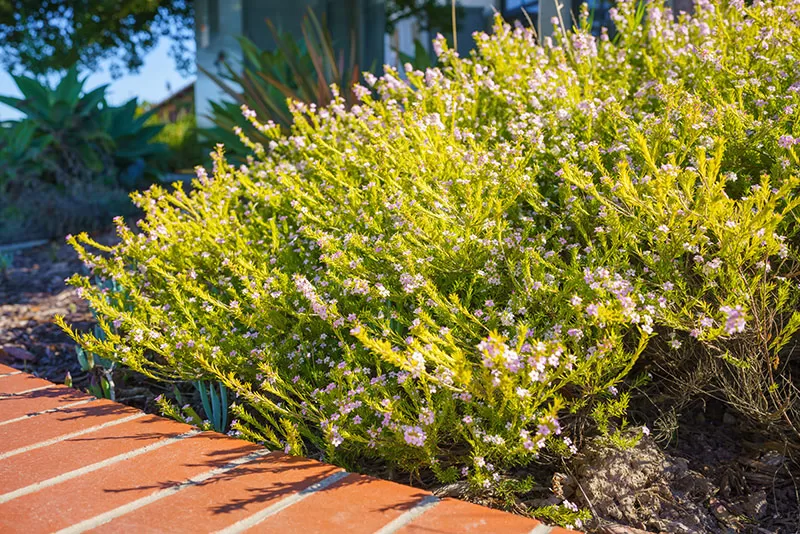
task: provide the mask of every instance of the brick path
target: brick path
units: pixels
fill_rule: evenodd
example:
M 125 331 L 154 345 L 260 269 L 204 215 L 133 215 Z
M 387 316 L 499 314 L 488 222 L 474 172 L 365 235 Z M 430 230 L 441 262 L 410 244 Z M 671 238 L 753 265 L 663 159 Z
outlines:
M 55 385 L 0 364 L 0 533 L 76 532 L 255 532 L 452 534 L 466 532 L 496 533 L 567 534 L 565 529 L 548 527 L 534 520 L 451 499 L 439 499 L 422 490 L 343 471 L 335 466 L 269 451 L 251 443 L 210 432 L 204 432 L 109 401 L 94 399 L 71 388 Z

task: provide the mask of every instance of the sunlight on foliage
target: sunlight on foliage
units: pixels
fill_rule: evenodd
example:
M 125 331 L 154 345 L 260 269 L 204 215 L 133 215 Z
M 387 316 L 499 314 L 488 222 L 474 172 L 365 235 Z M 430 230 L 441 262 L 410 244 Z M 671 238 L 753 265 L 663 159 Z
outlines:
M 733 396 L 738 379 L 759 375 L 758 413 L 742 412 L 791 436 L 799 405 L 786 366 L 797 327 L 796 201 L 800 105 L 798 6 L 777 0 L 746 7 L 742 2 L 698 2 L 696 16 L 674 17 L 657 3 L 620 2 L 612 14 L 618 35 L 593 37 L 584 16 L 581 28 L 538 44 L 532 31 L 496 20 L 493 35 L 476 34 L 477 52 L 461 59 L 440 38 L 434 43 L 442 67 L 365 77 L 367 85 L 354 87 L 360 103 L 347 110 L 340 95 L 326 108 L 295 103 L 290 133 L 244 109 L 243 113 L 268 141 L 257 144 L 243 137 L 254 152 L 245 166 L 232 167 L 219 150 L 212 170 L 199 169 L 192 193 L 155 187 L 134 198 L 147 214 L 138 234 L 119 221 L 120 244 L 99 255 L 86 246 L 103 249 L 85 235 L 70 240 L 93 273 L 126 287 L 124 297 L 106 299 L 86 276 L 70 280 L 98 312 L 105 338 L 69 331 L 84 348 L 155 378 L 218 381 L 236 395 L 233 428 L 247 438 L 347 465 L 376 460 L 413 473 L 428 469 L 444 481 L 467 477 L 474 488 L 492 488 L 504 470 L 574 453 L 584 434 L 600 434 L 623 446 L 631 388 L 646 385 L 642 365 L 690 360 L 693 366 L 720 366 L 709 387 Z M 547 512 L 565 522 L 586 518 L 563 505 Z

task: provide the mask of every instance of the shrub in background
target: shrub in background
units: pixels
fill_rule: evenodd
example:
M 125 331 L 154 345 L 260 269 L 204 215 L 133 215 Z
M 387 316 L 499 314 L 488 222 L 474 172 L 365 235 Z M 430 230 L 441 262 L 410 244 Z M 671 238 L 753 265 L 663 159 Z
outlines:
M 131 213 L 126 191 L 149 184 L 159 173 L 157 165 L 166 152 L 165 145 L 153 142 L 161 127 L 144 125 L 149 116 L 136 116 L 136 101 L 132 100 L 118 107 L 108 105 L 105 99 L 106 85 L 86 92 L 76 69 L 71 69 L 53 89 L 32 78 L 18 77 L 13 78 L 23 96 L 19 98 L 3 96 L 0 101 L 24 113 L 24 118 L 6 123 L 0 136 L 0 193 L 4 201 L 0 209 L 0 240 L 21 239 L 20 234 L 32 237 L 53 236 L 71 230 L 94 229 L 103 218 L 106 223 L 114 213 Z
M 600 434 L 618 445 L 630 444 L 646 427 L 625 433 L 630 392 L 660 368 L 679 378 L 687 367 L 716 369 L 698 388 L 723 395 L 759 428 L 797 439 L 797 391 L 791 378 L 798 320 L 796 191 L 800 66 L 791 51 L 800 45 L 800 14 L 794 3 L 778 0 L 747 6 L 740 2 L 698 3 L 696 13 L 677 20 L 658 3 L 620 2 L 612 14 L 618 33 L 614 40 L 592 37 L 585 8 L 578 28 L 538 44 L 532 31 L 497 23 L 493 35 L 476 34 L 477 52 L 464 60 L 436 40 L 441 68 L 407 72 L 407 82 L 392 70 L 353 89 L 360 101 L 349 112 L 342 96 L 325 108 L 295 103 L 291 131 L 259 122 L 250 108 L 242 111 L 265 141 L 241 140 L 254 151 L 248 166 L 232 166 L 218 153 L 210 176 L 201 168 L 192 193 L 155 187 L 135 198 L 147 215 L 138 234 L 119 221 L 120 244 L 108 250 L 82 235 L 71 241 L 93 272 L 126 288 L 125 296 L 107 297 L 84 276 L 71 281 L 96 310 L 106 339 L 65 329 L 86 349 L 159 379 L 218 380 L 237 396 L 234 428 L 247 438 L 352 466 L 380 461 L 414 473 L 431 472 L 443 483 L 467 476 L 476 487 L 500 487 L 503 470 L 574 452 L 584 434 Z

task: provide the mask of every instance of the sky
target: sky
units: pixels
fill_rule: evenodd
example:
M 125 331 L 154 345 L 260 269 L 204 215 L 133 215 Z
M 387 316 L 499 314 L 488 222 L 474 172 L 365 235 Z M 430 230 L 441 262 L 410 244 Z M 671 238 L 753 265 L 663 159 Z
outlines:
M 184 78 L 176 71 L 174 60 L 168 56 L 170 41 L 162 39 L 158 44 L 144 59 L 144 64 L 137 75 L 126 75 L 113 81 L 107 68 L 97 72 L 89 74 L 85 87 L 87 91 L 103 84 L 111 84 L 106 93 L 110 104 L 119 105 L 134 97 L 138 97 L 140 102 L 145 101 L 153 103 L 158 102 L 192 82 L 194 77 Z M 11 76 L 6 72 L 0 70 L 0 95 L 21 97 Z M 0 120 L 18 119 L 22 115 L 4 104 L 0 104 Z M 166 88 L 170 84 L 170 91 Z

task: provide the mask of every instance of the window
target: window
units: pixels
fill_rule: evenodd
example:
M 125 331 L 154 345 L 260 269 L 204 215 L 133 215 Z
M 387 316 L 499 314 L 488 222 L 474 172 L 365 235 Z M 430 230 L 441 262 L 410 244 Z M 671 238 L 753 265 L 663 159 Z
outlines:
M 219 32 L 219 5 L 218 0 L 202 0 L 197 2 L 196 6 L 198 22 L 198 44 L 199 48 L 204 49 L 208 47 L 212 38 L 216 36 Z
M 533 16 L 534 14 L 538 14 L 538 8 L 539 0 L 505 0 L 503 4 L 502 15 L 509 20 L 525 16 L 523 12 L 527 12 L 528 16 Z

